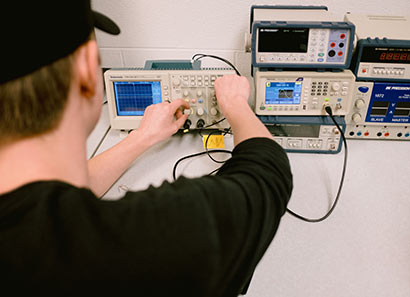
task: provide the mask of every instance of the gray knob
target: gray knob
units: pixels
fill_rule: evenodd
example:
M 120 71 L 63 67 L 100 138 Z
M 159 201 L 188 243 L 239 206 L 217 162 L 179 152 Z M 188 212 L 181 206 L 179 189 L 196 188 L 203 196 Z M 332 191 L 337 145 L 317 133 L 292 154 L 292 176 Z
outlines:
M 355 105 L 356 108 L 361 109 L 365 106 L 365 101 L 361 99 L 357 99 L 359 100 L 356 100 Z
M 212 116 L 216 116 L 218 114 L 218 110 L 216 108 L 212 108 L 210 109 L 210 113 Z
M 357 123 L 361 122 L 362 118 L 361 114 L 357 113 L 356 113 L 352 115 L 352 120 L 356 123 Z

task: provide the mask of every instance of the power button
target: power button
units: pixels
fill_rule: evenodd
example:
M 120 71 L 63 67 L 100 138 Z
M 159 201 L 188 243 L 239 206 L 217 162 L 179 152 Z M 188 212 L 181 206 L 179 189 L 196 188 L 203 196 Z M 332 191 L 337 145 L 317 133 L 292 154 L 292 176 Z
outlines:
M 362 87 L 364 86 L 358 88 L 358 90 L 362 93 L 367 93 L 369 91 L 369 87 Z

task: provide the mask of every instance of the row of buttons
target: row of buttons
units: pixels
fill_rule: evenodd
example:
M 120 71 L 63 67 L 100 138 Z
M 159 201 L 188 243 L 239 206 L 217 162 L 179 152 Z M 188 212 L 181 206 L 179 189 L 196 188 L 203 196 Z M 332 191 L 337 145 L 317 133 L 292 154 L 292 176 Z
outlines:
M 324 141 L 320 140 L 316 141 L 310 140 L 308 142 L 308 148 L 314 149 L 313 148 L 317 149 L 321 149 L 322 147 L 322 142 Z
M 204 101 L 201 97 L 200 99 L 196 100 L 198 99 L 186 99 L 184 100 L 188 103 L 193 103 L 193 104 L 197 103 L 197 102 L 201 104 L 205 102 Z
M 323 145 L 323 140 L 309 140 L 307 146 L 307 148 L 312 149 L 322 149 Z M 287 145 L 288 143 L 288 147 L 292 149 L 302 148 L 303 144 L 303 141 L 300 139 L 295 140 L 293 139 L 289 139 Z M 337 147 L 335 142 L 334 144 L 335 139 L 329 138 L 328 141 L 330 150 L 335 150 Z
M 260 106 L 260 110 L 264 110 L 267 109 L 269 111 L 297 111 L 299 110 L 299 106 L 272 106 L 274 107 L 270 106 L 266 107 L 264 106 Z
M 281 62 L 281 61 L 290 62 L 302 62 L 306 61 L 306 57 L 302 56 L 295 56 L 289 55 L 291 56 L 273 56 L 267 57 L 261 56 L 259 60 L 262 62 L 263 62 L 266 60 L 272 61 L 276 61 Z
M 289 148 L 301 148 L 302 146 L 303 141 L 300 139 L 289 139 L 287 144 Z
M 218 77 L 222 77 L 224 75 L 211 75 L 209 76 L 182 76 L 182 86 L 187 87 L 200 87 L 204 86 L 206 87 L 210 86 L 214 86 L 214 82 Z M 174 78 L 173 83 L 174 87 L 179 87 L 181 84 L 181 79 L 179 78 Z
M 224 75 L 215 75 L 205 76 L 197 75 L 199 76 L 192 75 L 194 76 L 182 76 L 182 79 L 185 81 L 189 80 L 194 81 L 196 80 L 201 81 L 201 80 L 210 81 L 208 80 L 215 81 L 218 77 L 222 77 Z
M 344 91 L 340 92 L 330 92 L 329 95 L 332 96 L 337 96 L 341 95 L 343 96 L 347 96 L 348 92 L 347 91 Z M 319 92 L 314 92 L 312 91 L 311 95 L 314 96 L 327 96 L 328 93 L 326 92 L 321 93 L 318 91 Z
M 393 70 L 379 69 L 376 68 L 373 70 L 373 74 L 387 74 L 400 75 L 404 75 L 404 70 Z

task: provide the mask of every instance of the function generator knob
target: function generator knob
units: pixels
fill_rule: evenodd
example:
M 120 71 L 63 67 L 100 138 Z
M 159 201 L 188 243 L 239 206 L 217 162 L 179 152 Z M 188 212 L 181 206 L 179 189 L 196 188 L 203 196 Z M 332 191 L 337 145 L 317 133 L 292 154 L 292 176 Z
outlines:
M 188 97 L 189 95 L 189 91 L 185 90 L 183 93 L 184 98 L 185 97 Z
M 361 122 L 362 118 L 361 114 L 357 113 L 356 113 L 352 115 L 352 120 L 356 123 L 357 123 Z
M 181 84 L 181 80 L 179 78 L 175 78 L 173 81 L 174 86 L 179 86 Z
M 200 116 L 204 115 L 204 109 L 201 107 L 200 106 L 197 110 L 197 115 Z
M 365 101 L 362 99 L 358 99 L 357 101 L 356 99 L 355 106 L 356 108 L 360 109 L 364 107 L 365 105 Z
M 335 82 L 335 83 L 332 84 L 332 89 L 335 91 L 339 91 L 340 89 L 340 84 Z
M 217 109 L 213 107 L 213 108 L 210 109 L 210 113 L 212 116 L 216 116 L 218 114 L 218 110 Z
M 203 93 L 201 90 L 198 90 L 197 92 L 197 96 L 200 97 L 202 97 Z

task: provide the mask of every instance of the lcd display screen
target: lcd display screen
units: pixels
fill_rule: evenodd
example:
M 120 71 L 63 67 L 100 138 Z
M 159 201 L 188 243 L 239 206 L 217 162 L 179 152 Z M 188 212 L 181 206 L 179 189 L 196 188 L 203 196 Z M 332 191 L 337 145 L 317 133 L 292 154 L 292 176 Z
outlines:
M 300 104 L 302 84 L 302 82 L 267 82 L 266 85 L 265 104 L 270 105 L 275 105 L 290 104 L 288 105 Z
M 156 104 L 162 102 L 161 95 L 161 85 L 160 81 L 117 81 L 113 82 L 116 106 L 117 114 L 119 116 L 140 116 L 144 115 L 145 110 L 149 105 Z
M 272 135 L 279 137 L 308 137 L 315 138 L 319 137 L 320 133 L 320 125 L 284 125 L 278 124 L 276 125 L 266 125 L 266 126 Z
M 258 39 L 259 37 L 258 46 L 258 52 L 281 53 L 306 53 L 308 48 L 309 29 L 302 28 L 298 29 L 272 28 L 260 28 L 258 32 Z

